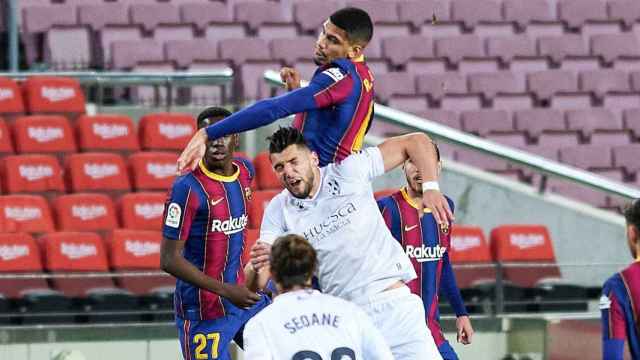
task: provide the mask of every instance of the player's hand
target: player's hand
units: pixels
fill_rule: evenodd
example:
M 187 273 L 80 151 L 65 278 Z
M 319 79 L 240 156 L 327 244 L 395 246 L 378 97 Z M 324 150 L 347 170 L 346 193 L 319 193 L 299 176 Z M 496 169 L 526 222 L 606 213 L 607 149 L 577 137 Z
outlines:
M 461 343 L 465 345 L 471 344 L 474 331 L 472 327 L 471 322 L 469 317 L 465 315 L 466 316 L 461 316 L 457 318 L 456 322 L 457 334 L 457 339 L 458 343 Z
M 251 291 L 246 287 L 242 285 L 237 285 L 233 284 L 225 283 L 222 292 L 218 295 L 225 297 L 235 305 L 240 308 L 247 308 L 252 306 L 260 300 L 260 296 L 258 294 Z
M 177 175 L 179 176 L 186 172 L 195 170 L 196 167 L 204 155 L 206 150 L 206 145 L 208 138 L 206 131 L 202 128 L 195 133 L 178 159 L 177 170 Z
M 422 201 L 422 207 L 431 209 L 433 215 L 435 220 L 439 225 L 451 221 L 455 219 L 453 214 L 445 197 L 440 191 L 436 190 L 428 190 L 423 192 Z M 424 215 L 423 214 L 423 209 L 419 209 L 420 216 Z
M 271 245 L 260 241 L 257 241 L 253 246 L 250 252 L 250 261 L 253 268 L 256 273 L 266 266 L 268 266 L 271 252 Z
M 283 83 L 285 83 L 285 87 L 287 91 L 290 91 L 301 87 L 301 82 L 300 75 L 298 71 L 292 68 L 285 67 L 280 70 L 280 76 Z

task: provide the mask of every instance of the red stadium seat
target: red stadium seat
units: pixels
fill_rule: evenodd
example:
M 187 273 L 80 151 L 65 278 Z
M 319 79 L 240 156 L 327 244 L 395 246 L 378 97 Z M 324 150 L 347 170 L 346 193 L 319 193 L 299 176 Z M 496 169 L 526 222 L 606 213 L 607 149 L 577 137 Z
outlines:
M 145 231 L 135 230 L 121 229 L 113 231 L 107 239 L 107 245 L 109 249 L 110 257 L 110 263 L 113 270 L 118 272 L 137 271 L 147 270 L 152 271 L 160 271 L 160 249 L 162 238 L 160 231 Z M 159 276 L 131 277 L 120 277 L 116 279 L 117 284 L 121 287 L 137 295 L 145 295 L 160 289 L 175 288 L 175 279 L 169 276 L 157 275 Z
M 135 193 L 125 194 L 119 201 L 118 207 L 122 226 L 127 229 L 144 230 L 161 230 L 162 224 L 162 217 L 164 209 L 164 204 L 167 197 L 165 193 L 159 192 L 141 192 Z
M 13 127 L 14 131 L 14 136 L 17 152 L 22 153 L 67 153 L 76 151 L 76 144 L 73 132 L 68 120 L 65 117 L 57 115 L 36 115 L 34 116 L 26 116 L 17 118 Z
M 63 231 L 98 231 L 111 230 L 118 227 L 113 202 L 109 196 L 102 194 L 70 194 L 57 197 L 54 201 L 53 206 L 56 212 L 59 229 Z
M 34 239 L 29 235 L 24 233 L 10 234 L 4 234 L 0 233 L 0 273 L 32 273 L 42 272 L 42 263 L 39 249 Z M 0 293 L 7 298 L 21 298 L 27 290 L 36 290 L 49 289 L 45 278 L 38 279 L 4 279 L 0 280 Z
M 278 189 L 282 189 L 283 187 L 280 181 L 277 177 L 273 169 L 270 161 L 268 152 L 261 152 L 255 157 L 253 162 L 256 174 L 256 182 L 259 190 Z
M 10 154 L 14 153 L 14 149 L 11 134 L 7 125 L 4 119 L 0 117 L 0 157 L 4 154 Z M 2 96 L 0 92 L 0 97 Z
M 24 84 L 27 106 L 30 113 L 35 114 L 52 113 L 75 114 L 81 114 L 85 112 L 85 101 L 84 94 L 78 81 L 72 78 L 39 76 L 28 77 Z
M 53 273 L 64 272 L 108 272 L 107 256 L 102 239 L 95 233 L 65 232 L 45 234 L 40 240 L 45 253 L 45 269 Z M 53 278 L 51 282 L 54 288 L 62 292 L 69 297 L 86 297 L 95 289 L 114 288 L 113 280 L 109 277 L 101 278 Z
M 245 246 L 243 250 L 242 258 L 242 262 L 243 266 L 247 264 L 250 260 L 250 252 L 253 245 L 255 244 L 259 237 L 259 229 L 246 229 L 246 233 Z
M 74 154 L 67 156 L 65 165 L 66 173 L 66 179 L 69 185 L 69 189 L 74 192 L 91 191 L 126 191 L 130 190 L 129 180 L 124 160 L 120 155 L 108 153 L 85 153 L 81 154 Z
M 546 227 L 539 225 L 504 225 L 493 229 L 491 232 L 491 249 L 495 260 L 504 263 L 532 263 L 555 264 L 556 261 L 550 236 Z M 504 279 L 513 283 L 519 286 L 528 287 L 533 287 L 540 281 L 545 279 L 560 278 L 560 273 L 557 266 L 547 266 L 538 268 L 524 267 L 520 268 L 516 267 L 504 267 Z
M 145 150 L 182 150 L 186 145 L 196 130 L 196 121 L 191 115 L 187 114 L 159 113 L 144 115 L 140 120 L 140 125 L 139 133 L 141 146 Z
M 129 164 L 132 176 L 133 186 L 136 190 L 166 190 L 170 188 L 175 177 L 178 155 L 174 153 L 162 152 L 139 152 L 129 156 Z
M 12 79 L 4 77 L 0 77 L 0 115 L 12 115 L 25 113 L 25 108 L 22 96 L 22 93 L 17 83 Z
M 40 233 L 54 231 L 54 223 L 49 206 L 45 198 L 35 195 L 7 195 L 5 196 L 0 196 L 0 223 L 4 223 L 3 231 L 11 233 L 19 232 Z
M 64 192 L 65 189 L 62 175 L 62 171 L 56 157 L 49 155 L 14 155 L 8 156 L 4 159 L 0 173 L 3 179 L 3 188 L 6 193 L 39 192 L 46 192 L 50 191 L 59 192 Z
M 261 224 L 264 211 L 267 206 L 273 197 L 275 197 L 281 191 L 275 190 L 263 190 L 261 191 L 255 191 L 253 194 L 253 199 L 249 208 L 249 228 L 255 229 L 259 229 Z
M 450 259 L 453 265 L 459 264 L 492 265 L 492 259 L 490 249 L 483 232 L 479 227 L 456 225 L 452 227 L 450 253 Z M 486 281 L 493 282 L 496 278 L 496 273 L 495 268 L 487 266 L 488 267 L 470 268 L 458 268 L 454 269 L 457 282 L 460 288 L 469 288 L 473 286 Z
M 132 119 L 127 116 L 119 115 L 105 115 L 88 116 L 86 115 L 80 117 L 77 122 L 77 130 L 79 145 L 81 151 L 114 151 L 131 152 L 139 150 L 139 144 L 136 129 Z

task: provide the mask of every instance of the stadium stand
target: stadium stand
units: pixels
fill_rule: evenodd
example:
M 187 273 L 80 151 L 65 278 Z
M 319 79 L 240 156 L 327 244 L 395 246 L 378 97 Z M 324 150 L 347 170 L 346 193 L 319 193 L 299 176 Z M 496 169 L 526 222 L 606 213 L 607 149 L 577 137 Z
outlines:
M 53 203 L 53 207 L 55 210 L 58 227 L 60 231 L 107 231 L 118 227 L 114 205 L 110 197 L 104 194 L 84 193 L 77 193 L 73 194 L 62 195 L 56 198 Z

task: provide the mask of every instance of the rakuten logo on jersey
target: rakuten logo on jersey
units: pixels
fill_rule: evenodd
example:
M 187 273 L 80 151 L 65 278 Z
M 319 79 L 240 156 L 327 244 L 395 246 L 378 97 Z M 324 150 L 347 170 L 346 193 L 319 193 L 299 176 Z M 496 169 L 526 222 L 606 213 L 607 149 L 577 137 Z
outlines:
M 510 234 L 510 240 L 511 244 L 517 247 L 522 250 L 544 245 L 545 239 L 543 235 L 539 234 Z
M 423 245 L 420 247 L 416 247 L 409 245 L 407 245 L 405 250 L 408 257 L 415 259 L 418 263 L 433 261 L 437 261 L 443 258 L 447 248 L 437 245 L 434 247 L 428 247 Z
M 53 176 L 53 171 L 52 167 L 45 165 L 31 166 L 25 165 L 21 165 L 18 170 L 21 177 L 26 179 L 30 181 L 34 181 Z
M 222 221 L 217 219 L 213 220 L 211 230 L 213 232 L 222 232 L 227 235 L 237 233 L 243 231 L 248 223 L 248 215 L 244 215 L 236 218 L 232 217 L 229 219 Z
M 27 129 L 28 137 L 35 140 L 40 143 L 44 143 L 49 142 L 60 139 L 64 138 L 64 132 L 62 128 L 58 127 L 30 127 Z
M 169 139 L 174 139 L 184 137 L 191 135 L 192 131 L 192 127 L 188 125 L 175 124 L 165 123 L 159 123 L 159 133 L 163 135 Z
M 135 240 L 131 240 L 127 239 L 125 242 L 125 251 L 137 257 L 142 257 L 147 256 L 153 254 L 160 253 L 160 244 L 154 242 Z
M 160 179 L 165 178 L 172 177 L 176 174 L 177 168 L 177 164 L 157 163 L 147 163 L 147 172 L 155 178 Z
M 4 88 L 0 88 L 0 101 L 11 99 L 14 97 L 14 93 L 12 89 Z
M 123 125 L 111 124 L 106 124 L 94 123 L 92 127 L 93 133 L 97 136 L 101 138 L 106 140 L 111 139 L 128 136 L 129 130 L 127 126 Z
M 80 219 L 84 221 L 88 220 L 92 220 L 106 215 L 107 211 L 106 207 L 102 205 L 74 205 L 71 210 L 72 216 Z
M 42 212 L 40 208 L 34 207 L 12 207 L 8 206 L 4 208 L 5 218 L 16 220 L 14 221 L 28 221 L 40 219 L 42 216 Z
M 139 204 L 135 204 L 134 208 L 134 212 L 136 216 L 141 217 L 147 220 L 152 219 L 158 218 L 162 216 L 164 209 L 164 204 L 141 203 Z
M 19 258 L 24 257 L 29 255 L 29 250 L 28 246 L 24 245 L 5 245 L 0 247 L 0 259 L 7 261 L 14 260 Z
M 451 238 L 451 245 L 454 250 L 459 251 L 464 251 L 481 246 L 481 239 L 476 236 L 456 236 Z
M 84 170 L 85 174 L 93 179 L 100 179 L 116 175 L 119 173 L 118 167 L 113 164 L 100 164 L 88 163 L 84 165 Z
M 62 243 L 60 249 L 62 254 L 68 258 L 74 260 L 91 256 L 97 255 L 97 250 L 94 244 L 76 244 Z
M 75 90 L 73 88 L 65 87 L 49 87 L 45 86 L 41 88 L 41 96 L 47 99 L 52 102 L 64 101 L 65 100 L 70 99 L 76 96 Z

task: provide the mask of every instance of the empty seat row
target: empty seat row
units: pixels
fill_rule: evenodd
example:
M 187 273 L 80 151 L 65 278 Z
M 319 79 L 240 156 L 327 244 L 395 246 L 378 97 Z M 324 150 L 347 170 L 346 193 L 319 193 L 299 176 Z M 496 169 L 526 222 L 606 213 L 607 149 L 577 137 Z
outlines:
M 0 77 L 0 116 L 14 114 L 35 113 L 44 114 L 48 113 L 81 114 L 85 113 L 85 97 L 78 81 L 74 79 L 62 77 L 34 76 L 27 78 L 21 86 L 13 80 L 5 77 Z

